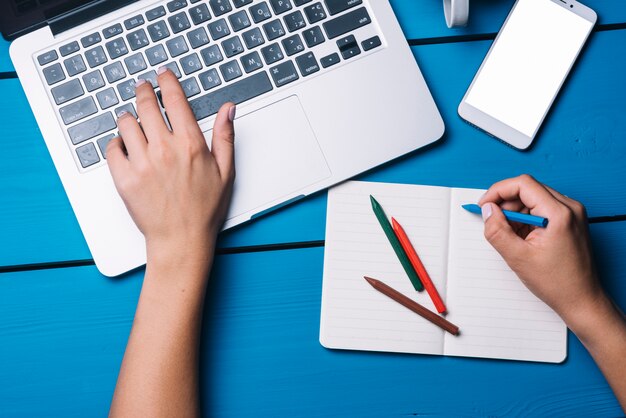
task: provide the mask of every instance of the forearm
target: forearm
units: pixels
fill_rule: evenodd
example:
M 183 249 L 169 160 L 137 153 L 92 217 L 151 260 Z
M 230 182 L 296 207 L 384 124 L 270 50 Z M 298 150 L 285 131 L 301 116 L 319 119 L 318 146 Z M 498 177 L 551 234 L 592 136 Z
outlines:
M 578 312 L 571 315 L 566 321 L 570 327 L 590 353 L 611 387 L 623 410 L 626 411 L 626 322 L 623 314 L 610 300 L 604 293 L 601 298 L 589 305 L 581 308 Z
M 120 372 L 110 412 L 111 416 L 199 416 L 198 383 L 199 339 L 206 283 L 212 259 L 212 248 L 201 252 L 205 256 L 198 257 L 189 253 L 177 257 L 149 254 L 146 273 L 131 333 Z

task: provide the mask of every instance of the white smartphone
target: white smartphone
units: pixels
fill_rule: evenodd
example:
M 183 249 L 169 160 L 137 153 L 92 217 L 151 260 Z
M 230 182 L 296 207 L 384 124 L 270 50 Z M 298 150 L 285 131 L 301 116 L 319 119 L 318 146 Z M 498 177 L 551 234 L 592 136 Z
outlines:
M 458 113 L 462 118 L 491 135 L 519 149 L 526 149 L 533 141 L 549 109 L 597 20 L 596 13 L 591 9 L 573 0 L 517 0 L 459 106 Z

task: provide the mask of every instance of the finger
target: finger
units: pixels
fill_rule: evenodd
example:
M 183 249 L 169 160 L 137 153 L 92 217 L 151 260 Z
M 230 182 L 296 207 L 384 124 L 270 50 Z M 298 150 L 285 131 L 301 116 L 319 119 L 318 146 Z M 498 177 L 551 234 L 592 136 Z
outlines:
M 229 102 L 224 104 L 220 109 L 215 120 L 214 124 L 212 142 L 212 152 L 218 165 L 218 167 L 223 178 L 232 178 L 234 175 L 234 126 L 233 122 L 236 112 L 236 108 L 235 104 Z
M 155 94 L 151 84 L 143 79 L 139 79 L 136 84 L 136 97 L 137 113 L 141 122 L 141 127 L 145 133 L 145 137 L 150 141 L 158 140 L 166 137 L 170 132 L 163 117 Z
M 499 205 L 501 209 L 523 213 L 528 213 L 529 209 L 518 199 L 514 200 L 506 201 L 503 202 Z
M 506 180 L 504 180 L 494 184 L 483 196 L 478 203 L 482 206 L 485 202 L 492 202 L 499 203 L 503 201 L 507 201 L 519 199 L 525 206 L 529 208 L 531 213 L 547 217 L 558 212 L 561 208 L 560 202 L 553 197 L 542 185 L 529 175 L 524 175 Z
M 123 143 L 128 155 L 128 160 L 133 161 L 139 160 L 145 158 L 147 146 L 145 135 L 136 119 L 130 113 L 122 112 L 118 118 L 117 123 Z
M 107 162 L 114 182 L 117 184 L 120 179 L 125 177 L 125 175 L 129 167 L 129 162 L 126 156 L 122 139 L 118 136 L 110 140 L 105 150 Z
M 484 222 L 484 235 L 487 240 L 502 256 L 509 264 L 523 258 L 526 252 L 527 244 L 520 236 L 518 236 L 506 219 L 498 206 L 492 203 L 485 203 L 482 207 L 482 211 Z
M 543 185 L 555 198 L 561 202 L 575 214 L 577 218 L 581 219 L 586 220 L 587 216 L 586 209 L 584 205 L 578 201 L 573 199 L 566 196 L 546 185 Z
M 159 70 L 158 81 L 161 91 L 163 102 L 167 115 L 169 121 L 173 131 L 190 133 L 192 137 L 204 140 L 200 129 L 183 90 L 174 73 L 166 67 L 161 67 Z

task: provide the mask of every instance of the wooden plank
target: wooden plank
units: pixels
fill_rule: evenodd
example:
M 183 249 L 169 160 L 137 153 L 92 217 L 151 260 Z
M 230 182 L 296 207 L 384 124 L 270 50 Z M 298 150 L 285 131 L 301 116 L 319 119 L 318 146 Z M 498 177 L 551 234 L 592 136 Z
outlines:
M 621 409 L 598 369 L 579 341 L 570 333 L 568 359 L 561 365 L 417 355 L 402 355 L 326 350 L 318 343 L 323 248 L 221 256 L 217 258 L 206 307 L 202 351 L 202 396 L 205 416 L 340 417 L 422 416 L 621 416 Z M 106 279 L 91 267 L 0 274 L 0 354 L 4 362 L 0 370 L 2 416 L 82 416 L 103 415 L 108 408 L 130 328 L 144 272 L 139 271 L 119 279 Z M 595 225 L 591 229 L 603 278 L 621 307 L 626 309 L 626 283 L 623 279 L 626 222 Z
M 14 68 L 9 56 L 9 45 L 10 43 L 0 36 L 0 72 L 14 71 Z
M 486 0 L 470 0 L 470 15 L 468 27 L 449 29 L 446 25 L 441 0 L 389 0 L 407 38 L 412 40 L 444 37 L 473 35 L 489 33 L 497 33 L 516 0 L 502 0 L 498 1 Z M 582 2 L 595 10 L 598 15 L 598 24 L 602 25 L 626 22 L 626 2 L 610 0 L 589 0 Z
M 626 57 L 615 54 L 612 45 L 626 45 L 626 30 L 599 32 L 594 35 L 547 121 L 535 146 L 528 152 L 516 151 L 494 140 L 462 122 L 456 112 L 456 108 L 489 46 L 489 41 L 444 44 L 415 47 L 414 52 L 443 115 L 448 130 L 443 140 L 428 149 L 419 151 L 360 177 L 367 180 L 467 187 L 486 187 L 499 179 L 527 172 L 587 204 L 591 216 L 624 214 L 626 206 L 626 167 L 623 162 L 626 155 L 626 103 L 622 97 L 626 87 Z M 0 154 L 0 230 L 7 231 L 0 243 L 0 266 L 90 258 L 39 133 L 17 80 L 0 80 L 0 89 L 7 92 L 0 100 L 0 122 L 8 129 L 2 139 L 10 151 Z M 224 234 L 220 246 L 242 246 L 324 239 L 326 193 L 321 193 L 279 212 Z

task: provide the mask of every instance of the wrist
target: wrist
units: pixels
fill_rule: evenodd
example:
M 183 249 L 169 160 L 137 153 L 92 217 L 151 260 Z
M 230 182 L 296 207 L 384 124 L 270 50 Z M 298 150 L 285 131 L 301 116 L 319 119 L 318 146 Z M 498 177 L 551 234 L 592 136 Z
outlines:
M 562 316 L 567 325 L 577 336 L 583 344 L 587 345 L 596 340 L 594 335 L 601 334 L 617 320 L 620 321 L 621 314 L 617 309 L 608 296 L 601 290 L 598 295 L 581 302 L 576 309 L 566 315 Z
M 149 269 L 160 272 L 159 276 L 164 275 L 168 273 L 177 277 L 192 277 L 200 275 L 207 278 L 211 265 L 215 246 L 216 236 L 213 234 L 204 234 L 195 237 L 185 236 L 174 239 L 146 239 L 147 265 Z

